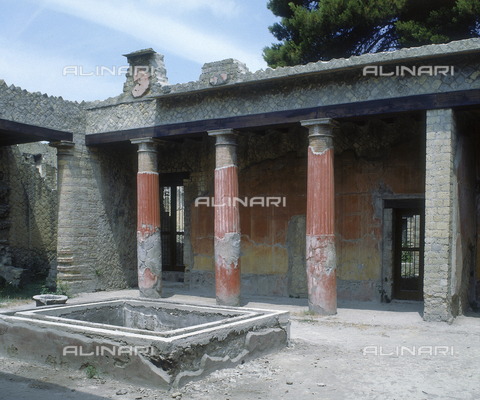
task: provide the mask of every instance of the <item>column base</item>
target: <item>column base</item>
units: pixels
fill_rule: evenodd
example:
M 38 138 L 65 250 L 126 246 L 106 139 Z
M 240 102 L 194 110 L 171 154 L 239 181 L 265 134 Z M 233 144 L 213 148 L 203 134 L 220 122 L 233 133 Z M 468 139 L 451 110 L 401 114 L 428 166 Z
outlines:
M 161 298 L 162 286 L 162 275 L 161 252 L 161 233 L 158 231 L 144 238 L 139 235 L 137 241 L 138 263 L 138 285 L 141 297 L 152 298 Z
M 223 239 L 215 238 L 215 254 L 216 252 L 215 262 L 216 300 L 218 305 L 232 306 L 236 307 L 240 306 L 241 288 L 240 250 L 240 233 L 227 233 Z
M 309 309 L 316 314 L 325 315 L 333 315 L 337 313 L 337 299 L 336 266 L 335 239 L 335 235 L 318 235 L 320 236 L 307 235 L 306 241 L 307 245 L 306 263 L 309 305 Z

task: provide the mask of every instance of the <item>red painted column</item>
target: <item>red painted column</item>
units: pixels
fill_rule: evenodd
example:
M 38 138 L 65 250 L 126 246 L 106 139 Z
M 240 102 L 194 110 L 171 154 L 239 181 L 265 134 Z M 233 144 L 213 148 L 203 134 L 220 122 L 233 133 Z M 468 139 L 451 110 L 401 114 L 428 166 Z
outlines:
M 150 137 L 144 139 L 132 140 L 131 142 L 138 145 L 137 201 L 137 251 L 138 273 L 138 284 L 141 297 L 154 298 L 161 298 L 162 280 L 161 239 L 160 222 L 160 194 L 156 144 Z
M 336 123 L 329 118 L 302 121 L 301 125 L 309 128 L 307 195 L 306 237 L 306 265 L 309 309 L 317 314 L 326 315 L 336 314 L 337 310 L 336 267 L 335 236 L 334 185 L 334 172 L 333 161 L 334 157 L 333 140 L 333 129 Z
M 232 199 L 238 196 L 238 171 L 236 155 L 236 135 L 232 129 L 210 131 L 208 135 L 216 137 L 216 166 L 214 178 L 215 182 L 215 218 L 214 229 L 216 300 L 218 305 L 240 306 L 241 282 L 240 255 L 240 224 L 238 204 Z

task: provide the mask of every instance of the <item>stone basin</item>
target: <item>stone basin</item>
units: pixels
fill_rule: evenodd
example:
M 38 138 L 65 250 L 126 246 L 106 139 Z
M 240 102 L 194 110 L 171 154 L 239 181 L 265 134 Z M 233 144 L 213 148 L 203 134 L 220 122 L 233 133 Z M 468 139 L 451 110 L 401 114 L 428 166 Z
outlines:
M 64 295 L 43 294 L 41 295 L 37 295 L 33 296 L 33 300 L 37 301 L 36 302 L 36 306 L 38 307 L 47 305 L 64 304 L 65 304 L 68 299 L 68 296 Z
M 48 364 L 57 368 L 84 368 L 92 366 L 103 375 L 152 387 L 177 388 L 192 380 L 197 380 L 218 369 L 227 368 L 285 347 L 289 338 L 289 312 L 230 307 L 193 305 L 163 300 L 135 299 L 117 299 L 113 300 L 61 306 L 48 306 L 15 312 L 0 312 L 0 354 L 36 363 Z

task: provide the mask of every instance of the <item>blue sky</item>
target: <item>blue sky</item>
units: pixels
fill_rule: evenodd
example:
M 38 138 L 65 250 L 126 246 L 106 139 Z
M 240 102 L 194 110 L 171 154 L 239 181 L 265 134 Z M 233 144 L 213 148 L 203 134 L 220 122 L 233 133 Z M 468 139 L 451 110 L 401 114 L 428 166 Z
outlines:
M 232 58 L 243 61 L 252 72 L 267 67 L 262 57 L 263 48 L 276 41 L 267 28 L 279 19 L 266 8 L 267 0 L 145 0 L 141 1 L 125 0 L 0 0 L 0 79 L 32 92 L 46 93 L 69 100 L 100 100 L 121 94 L 125 75 L 116 76 L 106 73 L 102 76 L 86 76 L 62 75 L 66 66 L 81 66 L 84 73 L 95 71 L 96 66 L 117 69 L 128 64 L 123 54 L 150 47 L 164 55 L 169 82 L 173 84 L 197 80 L 201 73 L 203 63 Z

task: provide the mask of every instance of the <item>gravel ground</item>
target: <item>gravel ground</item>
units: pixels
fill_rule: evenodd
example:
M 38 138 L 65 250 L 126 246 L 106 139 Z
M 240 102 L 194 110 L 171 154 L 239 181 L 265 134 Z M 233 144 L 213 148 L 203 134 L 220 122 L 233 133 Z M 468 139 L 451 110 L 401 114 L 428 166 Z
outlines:
M 422 304 L 413 302 L 393 302 L 389 304 L 355 303 L 339 303 L 338 315 L 326 317 L 308 316 L 304 299 L 258 298 L 246 299 L 245 306 L 252 307 L 287 310 L 291 311 L 291 344 L 282 351 L 239 365 L 235 368 L 216 371 L 203 380 L 191 383 L 180 389 L 169 392 L 153 388 L 134 386 L 103 376 L 88 379 L 84 371 L 61 370 L 45 366 L 31 365 L 15 359 L 0 358 L 0 399 L 11 400 L 95 400 L 112 398 L 122 400 L 145 399 L 243 399 L 480 399 L 480 314 L 471 314 L 457 318 L 451 325 L 444 323 L 427 323 L 422 320 Z M 174 300 L 211 304 L 215 301 L 206 295 L 194 296 L 172 288 L 169 297 Z M 137 291 L 84 294 L 68 303 L 122 296 L 138 296 Z

